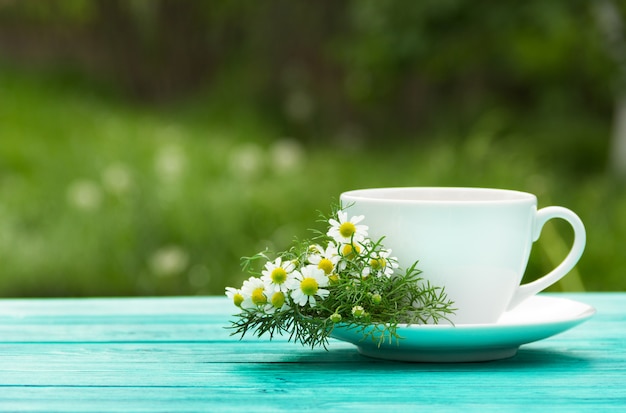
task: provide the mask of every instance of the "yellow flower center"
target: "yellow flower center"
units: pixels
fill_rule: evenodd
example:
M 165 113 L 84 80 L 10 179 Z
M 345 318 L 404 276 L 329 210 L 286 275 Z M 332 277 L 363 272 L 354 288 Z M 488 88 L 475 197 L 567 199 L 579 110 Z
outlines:
M 336 284 L 339 280 L 339 275 L 337 274 L 333 274 L 329 276 L 329 280 L 332 284 Z
M 343 256 L 349 259 L 354 257 L 360 253 L 360 246 L 351 244 L 347 244 L 342 248 L 342 252 Z
M 237 293 L 233 295 L 233 301 L 236 306 L 240 307 L 244 299 L 243 295 Z
M 377 259 L 371 259 L 370 262 L 370 266 L 373 268 L 371 269 L 377 270 L 384 269 L 386 266 L 386 262 L 384 258 L 379 258 Z
M 277 292 L 272 295 L 271 302 L 272 306 L 276 308 L 281 308 L 283 305 L 285 301 L 285 296 L 283 292 Z
M 264 288 L 261 287 L 254 289 L 251 295 L 251 299 L 252 301 L 255 305 L 259 305 L 266 304 L 267 302 L 267 298 L 264 293 Z
M 272 271 L 271 276 L 272 281 L 277 284 L 281 284 L 285 282 L 287 278 L 287 274 L 285 270 L 281 267 L 277 267 Z
M 345 222 L 340 225 L 339 229 L 339 233 L 340 233 L 342 237 L 349 238 L 356 232 L 356 229 L 355 225 L 351 222 Z
M 318 268 L 323 270 L 326 274 L 330 274 L 331 273 L 333 269 L 333 265 L 331 261 L 330 260 L 326 258 L 322 258 L 318 264 Z
M 308 277 L 309 278 L 304 278 L 301 282 L 300 287 L 302 292 L 306 295 L 311 296 L 317 293 L 319 286 L 317 282 L 314 278 Z

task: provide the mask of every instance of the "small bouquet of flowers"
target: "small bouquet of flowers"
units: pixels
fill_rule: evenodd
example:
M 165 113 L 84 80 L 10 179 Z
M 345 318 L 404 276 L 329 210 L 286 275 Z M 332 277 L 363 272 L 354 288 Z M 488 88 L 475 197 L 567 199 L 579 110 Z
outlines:
M 335 327 L 356 328 L 380 344 L 386 340 L 392 341 L 400 338 L 396 332 L 397 324 L 414 324 L 437 323 L 453 312 L 452 303 L 447 298 L 443 288 L 434 286 L 420 277 L 416 262 L 404 271 L 400 269 L 396 258 L 382 244 L 383 238 L 376 241 L 368 238 L 368 227 L 362 224 L 364 216 L 348 216 L 346 209 L 337 209 L 330 219 L 322 217 L 330 226 L 326 233 L 317 231 L 313 239 L 297 243 L 288 250 L 272 257 L 266 252 L 242 258 L 243 267 L 251 276 L 239 289 L 228 287 L 225 293 L 241 311 L 232 325 L 234 335 L 244 335 L 252 330 L 259 336 L 268 333 L 271 339 L 275 334 L 288 335 L 288 339 L 312 347 L 326 347 Z M 255 269 L 260 260 L 263 266 Z

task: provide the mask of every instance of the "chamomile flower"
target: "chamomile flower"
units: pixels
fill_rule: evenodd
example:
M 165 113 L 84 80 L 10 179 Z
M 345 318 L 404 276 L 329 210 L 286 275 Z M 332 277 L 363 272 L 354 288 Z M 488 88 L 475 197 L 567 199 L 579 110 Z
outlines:
M 307 265 L 299 271 L 294 271 L 294 276 L 289 282 L 289 287 L 291 290 L 291 297 L 296 304 L 300 306 L 304 306 L 308 304 L 313 308 L 316 304 L 316 297 L 323 300 L 329 295 L 329 290 L 322 288 L 327 286 L 330 281 L 323 270 L 314 265 Z
M 241 307 L 243 302 L 246 299 L 240 289 L 236 289 L 231 287 L 226 287 L 226 295 L 237 307 Z
M 363 250 L 360 244 L 352 243 L 345 243 L 347 244 L 340 245 L 338 249 L 339 253 L 340 259 L 337 264 L 337 271 L 340 273 L 346 270 L 350 261 L 356 261 L 360 256 Z
M 290 308 L 287 302 L 287 293 L 280 291 L 275 291 L 270 297 L 269 303 L 264 307 L 264 312 L 268 314 L 272 314 L 278 311 L 284 311 Z
M 366 276 L 372 274 L 376 276 L 385 276 L 388 278 L 392 276 L 394 272 L 399 266 L 395 257 L 390 257 L 391 251 L 390 249 L 384 249 L 374 253 L 370 258 L 369 265 L 364 268 L 362 276 Z
M 287 281 L 292 277 L 292 273 L 295 269 L 295 265 L 290 261 L 285 261 L 283 262 L 281 257 L 279 257 L 273 262 L 267 262 L 265 266 L 265 270 L 261 271 L 263 276 L 261 278 L 265 285 L 268 291 L 272 293 L 277 292 L 285 292 L 288 290 L 287 285 Z
M 313 249 L 314 253 L 309 255 L 307 258 L 308 262 L 317 266 L 317 268 L 322 269 L 326 275 L 330 276 L 335 270 L 336 266 L 339 261 L 340 257 L 337 251 L 337 246 L 333 242 L 329 242 L 325 251 L 321 246 L 317 245 L 315 249 Z
M 354 259 L 358 257 L 361 253 L 363 248 L 359 245 L 354 243 L 347 243 L 342 245 L 341 245 L 339 249 L 340 253 L 341 256 L 346 259 Z
M 367 236 L 368 225 L 358 225 L 364 218 L 364 216 L 354 216 L 349 219 L 348 218 L 347 212 L 341 210 L 337 212 L 338 221 L 332 218 L 328 221 L 331 225 L 330 229 L 328 230 L 327 235 L 334 239 L 338 243 L 349 243 L 362 242 Z
M 264 282 L 260 279 L 256 277 L 251 277 L 243 283 L 241 290 L 244 299 L 241 304 L 241 307 L 246 309 L 262 307 L 268 304 L 268 293 L 266 290 Z

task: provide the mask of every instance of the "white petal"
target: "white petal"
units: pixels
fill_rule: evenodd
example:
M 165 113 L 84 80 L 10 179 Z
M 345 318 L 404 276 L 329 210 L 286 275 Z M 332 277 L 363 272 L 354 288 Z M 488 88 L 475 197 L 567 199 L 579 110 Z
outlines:
M 364 219 L 364 215 L 359 215 L 361 216 L 353 216 L 350 220 L 353 224 L 357 224 L 358 223 Z

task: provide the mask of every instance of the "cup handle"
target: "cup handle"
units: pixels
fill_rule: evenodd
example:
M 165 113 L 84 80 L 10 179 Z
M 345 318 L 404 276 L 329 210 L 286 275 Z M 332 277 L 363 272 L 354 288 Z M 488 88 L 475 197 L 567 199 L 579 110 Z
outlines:
M 533 242 L 537 241 L 544 225 L 549 220 L 555 218 L 561 218 L 568 222 L 572 227 L 574 231 L 574 241 L 569 253 L 566 257 L 556 268 L 546 275 L 530 283 L 519 286 L 509 303 L 508 310 L 512 309 L 528 298 L 534 295 L 560 280 L 565 275 L 574 267 L 582 255 L 586 242 L 586 233 L 584 225 L 578 216 L 568 208 L 552 206 L 540 209 L 536 214 L 533 229 Z

